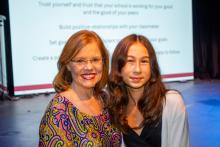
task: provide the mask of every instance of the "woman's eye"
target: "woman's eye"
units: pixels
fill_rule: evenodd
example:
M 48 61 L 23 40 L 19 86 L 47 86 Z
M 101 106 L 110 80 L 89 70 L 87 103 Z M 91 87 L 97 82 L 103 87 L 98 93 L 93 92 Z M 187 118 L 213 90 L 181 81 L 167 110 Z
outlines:
M 98 58 L 93 58 L 91 61 L 94 63 L 98 62 L 102 59 Z
M 74 61 L 77 63 L 81 63 L 79 64 L 84 63 L 87 62 L 83 59 L 79 59 Z

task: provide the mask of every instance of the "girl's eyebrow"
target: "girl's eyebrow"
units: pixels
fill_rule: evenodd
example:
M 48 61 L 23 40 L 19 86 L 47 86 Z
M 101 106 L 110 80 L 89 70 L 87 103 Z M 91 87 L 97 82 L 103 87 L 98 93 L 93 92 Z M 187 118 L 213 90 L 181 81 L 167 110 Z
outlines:
M 135 56 L 129 55 L 126 57 L 135 58 Z M 144 57 L 140 57 L 143 58 L 149 58 L 149 56 L 142 56 Z

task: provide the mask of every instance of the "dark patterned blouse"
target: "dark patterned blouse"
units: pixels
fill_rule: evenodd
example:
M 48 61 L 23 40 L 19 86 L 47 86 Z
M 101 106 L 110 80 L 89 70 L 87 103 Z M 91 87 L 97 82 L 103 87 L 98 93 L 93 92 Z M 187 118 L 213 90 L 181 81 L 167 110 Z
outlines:
M 117 129 L 111 125 L 109 115 L 106 109 L 103 110 L 102 114 L 96 116 L 92 116 L 79 111 L 68 99 L 60 95 L 56 95 L 49 104 L 41 121 L 39 131 L 39 146 L 43 147 L 46 146 L 60 146 L 58 147 L 64 146 L 73 147 L 71 146 L 80 147 L 119 147 L 121 144 L 121 134 L 118 129 Z

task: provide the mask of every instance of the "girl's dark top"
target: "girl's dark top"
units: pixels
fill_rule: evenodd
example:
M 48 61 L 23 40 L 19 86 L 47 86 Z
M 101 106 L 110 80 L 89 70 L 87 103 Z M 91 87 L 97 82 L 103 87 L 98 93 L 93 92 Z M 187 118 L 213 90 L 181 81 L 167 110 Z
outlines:
M 157 126 L 153 126 L 145 125 L 140 135 L 140 136 L 135 132 L 131 129 L 129 130 L 127 134 L 123 134 L 124 144 L 125 142 L 126 147 L 161 147 L 161 140 L 162 122 L 162 118 L 161 118 Z

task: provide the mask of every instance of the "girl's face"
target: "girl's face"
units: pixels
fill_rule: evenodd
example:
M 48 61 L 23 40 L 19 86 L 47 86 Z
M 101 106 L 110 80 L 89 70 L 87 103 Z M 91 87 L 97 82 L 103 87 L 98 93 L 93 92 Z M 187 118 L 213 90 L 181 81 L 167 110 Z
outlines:
M 78 88 L 89 89 L 94 88 L 97 83 L 101 80 L 103 68 L 103 61 L 101 53 L 99 48 L 98 47 L 96 42 L 91 42 L 80 50 L 78 54 L 75 56 L 67 66 L 68 70 L 71 72 L 73 81 L 72 83 L 74 87 Z
M 149 54 L 147 50 L 142 44 L 137 42 L 137 43 L 134 44 L 130 46 L 130 47 L 128 50 L 126 62 L 125 66 L 123 67 L 121 71 L 121 75 L 125 84 L 130 88 L 133 89 L 143 89 L 145 85 L 149 80 L 151 75 Z

